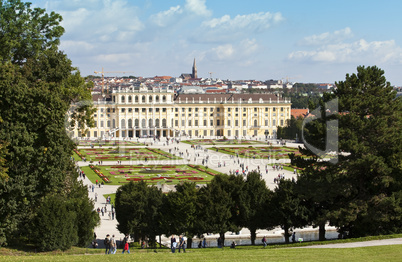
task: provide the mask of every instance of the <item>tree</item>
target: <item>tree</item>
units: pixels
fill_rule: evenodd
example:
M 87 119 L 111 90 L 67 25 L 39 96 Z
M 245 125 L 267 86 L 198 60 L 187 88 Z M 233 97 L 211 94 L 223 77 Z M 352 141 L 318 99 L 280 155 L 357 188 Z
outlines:
M 348 232 L 350 236 L 360 236 L 393 233 L 400 232 L 402 218 L 401 205 L 401 155 L 402 134 L 399 130 L 402 125 L 402 119 L 401 115 L 402 103 L 384 76 L 384 71 L 374 66 L 368 67 L 361 66 L 357 68 L 357 74 L 346 75 L 346 80 L 336 83 L 337 87 L 333 95 L 325 94 L 320 102 L 321 108 L 318 119 L 306 127 L 306 133 L 307 138 L 315 148 L 319 148 L 325 155 L 327 146 L 339 143 L 339 149 L 325 157 L 332 156 L 328 159 L 303 159 L 297 156 L 291 161 L 301 167 L 306 167 L 299 179 L 301 183 L 310 184 L 311 189 L 304 191 L 306 196 L 313 200 L 315 206 L 326 212 L 316 213 L 313 221 L 323 223 L 326 218 L 331 224 L 336 225 L 341 232 Z M 326 140 L 326 134 L 331 131 L 326 123 L 331 120 L 336 120 L 339 124 L 339 135 L 337 139 Z M 325 105 L 334 99 L 338 99 L 338 110 L 325 109 Z M 312 151 L 308 148 L 301 153 L 313 155 Z M 314 197 L 313 191 L 321 192 Z
M 13 63 L 21 65 L 29 58 L 34 58 L 42 52 L 49 49 L 56 49 L 59 44 L 59 39 L 65 31 L 59 24 L 62 20 L 62 17 L 54 12 L 46 13 L 44 9 L 38 8 L 31 9 L 31 3 L 25 3 L 19 0 L 0 0 L 0 60 L 2 63 L 10 61 Z
M 336 82 L 337 88 L 334 92 L 334 97 L 339 99 L 339 150 L 350 154 L 339 154 L 338 170 L 344 173 L 348 180 L 344 182 L 343 190 L 347 192 L 343 207 L 337 211 L 332 213 L 331 219 L 335 224 L 348 231 L 353 236 L 390 233 L 398 228 L 399 233 L 402 226 L 402 213 L 400 196 L 402 177 L 401 153 L 402 135 L 400 128 L 402 124 L 402 102 L 401 98 L 396 98 L 396 93 L 384 76 L 384 71 L 374 66 L 370 67 L 358 66 L 357 74 L 347 75 L 345 81 Z
M 137 242 L 140 238 L 144 239 L 148 236 L 151 246 L 156 246 L 155 237 L 162 231 L 162 227 L 160 223 L 162 219 L 161 207 L 163 202 L 163 193 L 155 187 L 148 187 L 144 181 L 141 181 L 136 183 L 131 182 L 119 188 L 116 193 L 115 205 L 116 213 L 116 218 L 118 222 L 118 226 L 117 227 L 119 231 L 125 234 L 134 234 L 136 240 Z
M 287 123 L 285 127 L 282 127 L 278 126 L 277 133 L 277 137 L 284 139 L 292 139 L 290 140 L 297 139 L 301 139 L 303 118 L 298 116 L 297 120 L 294 116 L 291 116 L 291 119 L 286 120 Z
M 56 194 L 50 194 L 43 198 L 34 218 L 30 221 L 32 222 L 29 226 L 31 232 L 30 236 L 31 236 L 33 245 L 41 251 L 49 251 L 58 249 L 63 251 L 68 249 L 78 241 L 78 234 L 76 226 L 75 228 L 76 214 L 71 209 L 71 202 L 66 200 L 62 195 Z M 60 217 L 64 217 L 63 221 Z
M 216 175 L 208 186 L 199 190 L 198 199 L 199 211 L 197 229 L 202 231 L 200 233 L 209 232 L 219 233 L 223 245 L 224 245 L 225 235 L 224 235 L 226 231 L 238 232 L 244 223 L 242 216 L 246 209 L 245 193 L 244 189 L 245 183 L 241 176 L 229 175 Z
M 272 192 L 268 189 L 264 180 L 263 180 L 258 172 L 253 171 L 253 172 L 248 173 L 244 188 L 245 194 L 245 204 L 244 202 L 245 209 L 242 213 L 243 225 L 250 230 L 251 238 L 251 244 L 255 245 L 256 234 L 256 230 L 262 228 L 267 228 L 271 226 L 269 219 L 272 216 L 267 216 L 265 210 L 267 203 L 271 201 L 272 196 Z
M 82 182 L 78 182 L 74 176 L 70 181 L 70 185 L 66 192 L 68 200 L 69 198 L 72 204 L 70 208 L 74 213 L 76 218 L 75 223 L 74 223 L 77 230 L 77 242 L 73 244 L 82 247 L 86 247 L 90 244 L 94 234 L 94 228 L 100 223 L 100 218 L 98 214 L 95 210 L 93 200 L 88 198 L 88 192 L 87 187 L 82 184 Z
M 14 242 L 24 243 L 29 233 L 27 227 L 22 225 L 30 224 L 39 211 L 36 207 L 41 205 L 43 200 L 62 190 L 71 179 L 76 179 L 74 172 L 74 165 L 70 158 L 74 145 L 66 133 L 65 117 L 70 108 L 70 103 L 90 96 L 90 85 L 85 84 L 79 72 L 71 66 L 71 62 L 66 55 L 57 50 L 58 40 L 64 30 L 58 25 L 62 18 L 55 13 L 47 14 L 44 9 L 36 8 L 32 10 L 29 3 L 23 3 L 18 0 L 0 1 L 0 116 L 3 120 L 0 124 L 0 141 L 8 147 L 3 162 L 7 171 L 8 179 L 0 181 L 0 245 Z M 85 207 L 93 208 L 88 201 L 88 196 L 81 195 Z M 91 110 L 90 104 L 85 110 Z M 90 124 L 90 119 L 85 123 Z M 58 219 L 63 220 L 61 215 Z
M 270 210 L 268 215 L 275 216 L 274 220 L 281 226 L 284 231 L 285 242 L 289 244 L 289 239 L 290 235 L 289 231 L 292 227 L 295 228 L 305 227 L 308 223 L 308 219 L 309 215 L 308 205 L 305 200 L 299 197 L 295 191 L 295 182 L 290 180 L 282 179 L 279 183 L 278 187 L 275 188 L 274 195 L 272 200 L 272 204 L 273 210 Z
M 5 181 L 8 177 L 7 173 L 8 169 L 6 165 L 6 162 L 5 157 L 7 153 L 7 147 L 6 149 L 7 144 L 2 141 L 0 141 L 0 181 Z M 0 117 L 0 122 L 1 124 L 2 120 Z M 1 244 L 1 239 L 0 242 Z
M 197 234 L 197 230 L 195 228 L 195 222 L 197 219 L 196 213 L 197 214 L 196 206 L 197 198 L 197 190 L 194 183 L 184 182 L 185 183 L 176 185 L 176 191 L 172 191 L 168 193 L 165 199 L 166 200 L 162 207 L 163 211 L 163 224 L 165 228 L 164 231 L 168 236 L 172 233 L 179 234 L 185 234 L 188 238 L 187 245 L 190 249 L 192 245 L 192 238 Z

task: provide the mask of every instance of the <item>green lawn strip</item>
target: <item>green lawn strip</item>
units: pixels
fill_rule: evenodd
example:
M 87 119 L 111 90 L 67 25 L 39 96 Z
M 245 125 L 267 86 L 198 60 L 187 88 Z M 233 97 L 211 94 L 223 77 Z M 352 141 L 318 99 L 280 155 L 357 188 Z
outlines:
M 77 161 L 81 161 L 82 160 L 80 156 L 75 152 L 73 150 L 73 154 L 72 155 L 74 160 Z
M 298 172 L 299 171 L 303 169 L 301 168 L 299 168 L 288 163 L 284 164 L 280 164 L 283 168 L 285 170 L 289 171 L 294 172 L 295 167 L 296 168 Z M 269 164 L 269 166 L 273 166 L 278 164 Z
M 82 166 L 81 169 L 89 180 L 90 180 L 94 185 L 97 179 L 99 181 L 97 182 L 102 182 L 102 179 L 88 166 Z
M 135 161 L 144 160 L 177 160 L 182 158 L 176 156 L 159 149 L 153 148 L 114 148 L 111 147 L 107 148 L 93 148 L 95 149 L 84 148 L 78 149 L 78 155 L 85 157 L 87 161 L 92 161 L 96 162 L 101 160 L 104 161 L 111 161 L 124 160 L 122 161 L 131 160 Z
M 107 261 L 148 261 L 152 262 L 169 261 L 176 261 L 180 260 L 187 261 L 299 261 L 352 261 L 400 261 L 401 251 L 400 245 L 392 245 L 390 246 L 379 246 L 355 248 L 327 249 L 328 248 L 319 249 L 315 248 L 307 249 L 282 249 L 265 249 L 260 246 L 257 248 L 238 247 L 231 249 L 227 247 L 222 249 L 214 248 L 198 249 L 187 249 L 187 253 L 178 253 L 172 254 L 169 249 L 142 249 L 130 248 L 131 254 L 121 254 L 121 250 L 117 250 L 116 255 L 107 255 Z M 96 249 L 98 255 L 76 255 L 44 253 L 42 254 L 31 254 L 24 256 L 0 256 L 0 261 L 95 261 L 104 260 L 104 249 Z
M 212 181 L 213 176 L 220 173 L 211 169 L 205 170 L 205 167 L 197 165 L 123 165 L 105 166 L 92 166 L 98 170 L 99 175 L 92 169 L 88 166 L 81 168 L 93 184 L 96 180 L 102 181 L 103 177 L 107 177 L 104 180 L 105 184 L 110 185 L 119 185 L 133 181 L 138 181 L 143 180 L 149 184 L 165 183 L 170 184 L 177 184 L 183 181 L 189 181 L 203 184 Z
M 237 155 L 242 158 L 248 158 L 267 159 L 269 155 L 271 159 L 286 159 L 290 156 L 287 155 L 290 153 L 300 154 L 296 148 L 286 147 L 256 147 L 251 146 L 247 147 L 213 147 L 209 149 L 211 150 L 231 155 Z
M 115 205 L 113 204 L 115 204 L 115 200 L 116 194 L 115 193 L 111 194 L 104 194 L 103 196 L 106 200 L 109 195 L 111 198 L 111 204 Z

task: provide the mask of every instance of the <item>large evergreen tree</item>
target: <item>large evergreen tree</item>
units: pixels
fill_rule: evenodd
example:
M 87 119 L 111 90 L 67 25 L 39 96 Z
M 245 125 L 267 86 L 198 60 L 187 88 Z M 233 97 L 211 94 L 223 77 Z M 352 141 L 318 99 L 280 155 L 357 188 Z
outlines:
M 74 165 L 70 158 L 74 145 L 67 135 L 66 131 L 65 118 L 72 102 L 90 97 L 90 87 L 71 64 L 67 56 L 57 49 L 59 38 L 64 30 L 59 24 L 61 17 L 56 13 L 47 14 L 44 9 L 39 8 L 31 9 L 29 3 L 24 3 L 18 0 L 1 0 L 0 7 L 0 117 L 3 121 L 0 124 L 0 139 L 8 148 L 3 165 L 7 170 L 8 178 L 0 180 L 0 245 L 14 241 L 20 244 L 35 237 L 37 228 L 28 228 L 22 225 L 30 224 L 42 209 L 37 209 L 45 199 L 52 203 L 52 195 L 62 192 L 67 185 L 73 191 L 82 191 L 82 184 L 68 182 L 76 179 L 77 175 L 74 171 Z M 87 227 L 91 232 L 97 221 L 94 213 L 84 211 L 88 219 L 81 221 L 73 220 L 74 227 Z M 93 209 L 93 204 L 86 195 L 80 194 L 82 210 Z M 61 206 L 51 204 L 46 206 L 55 208 L 56 219 L 63 220 Z M 74 201 L 78 195 L 65 194 L 66 201 Z M 86 232 L 84 239 L 79 240 L 82 246 L 87 240 Z M 91 111 L 91 105 L 88 103 L 84 111 Z M 82 217 L 81 214 L 74 213 L 74 217 Z M 91 124 L 89 117 L 85 123 Z M 72 243 L 77 244 L 76 237 Z M 80 208 L 75 212 L 81 212 Z M 57 226 L 56 222 L 51 224 Z
M 334 95 L 339 101 L 339 150 L 348 154 L 339 154 L 338 170 L 346 175 L 347 179 L 344 183 L 342 190 L 346 191 L 346 196 L 343 207 L 332 213 L 331 219 L 337 225 L 349 231 L 352 236 L 393 233 L 402 229 L 402 207 L 400 198 L 402 185 L 402 153 L 401 149 L 402 141 L 402 100 L 396 97 L 396 93 L 385 78 L 384 71 L 374 66 L 370 67 L 359 66 L 357 70 L 357 74 L 347 75 L 345 81 L 336 82 L 337 90 L 334 91 Z
M 326 94 L 320 103 L 321 109 L 316 115 L 320 118 L 307 125 L 305 135 L 309 143 L 323 152 L 324 158 L 303 159 L 299 157 L 293 157 L 292 162 L 305 169 L 298 180 L 305 185 L 309 185 L 303 193 L 305 197 L 309 198 L 313 201 L 316 211 L 312 220 L 322 225 L 327 219 L 332 224 L 337 226 L 341 232 L 346 230 L 352 236 L 358 236 L 399 232 L 402 227 L 401 185 L 402 179 L 402 155 L 400 147 L 402 143 L 402 134 L 400 130 L 402 126 L 402 102 L 400 98 L 396 98 L 396 94 L 384 76 L 384 71 L 374 66 L 368 67 L 361 66 L 357 68 L 357 74 L 347 75 L 345 81 L 336 82 L 337 88 L 332 95 Z M 338 121 L 339 131 L 339 136 L 329 140 L 325 137 L 332 129 L 326 124 L 333 120 Z M 325 108 L 332 100 L 337 102 L 338 110 Z M 332 145 L 340 144 L 336 152 L 328 152 L 324 150 Z M 309 146 L 303 153 L 313 155 L 313 151 Z

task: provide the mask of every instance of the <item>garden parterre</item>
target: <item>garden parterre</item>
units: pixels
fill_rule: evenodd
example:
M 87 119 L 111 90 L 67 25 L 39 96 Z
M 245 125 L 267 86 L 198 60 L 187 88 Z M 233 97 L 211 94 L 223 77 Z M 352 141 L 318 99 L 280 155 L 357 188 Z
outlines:
M 260 144 L 266 144 L 266 142 L 265 141 L 253 140 L 245 140 L 227 139 L 197 139 L 193 140 L 186 140 L 181 142 L 194 145 L 241 145 Z
M 264 147 L 256 147 L 251 146 L 247 147 L 213 147 L 210 149 L 215 151 L 227 154 L 234 155 L 244 158 L 251 158 L 262 159 L 271 158 L 278 159 L 289 158 L 288 154 L 293 153 L 298 156 L 302 156 L 301 155 L 297 148 L 285 147 L 274 147 L 270 146 Z
M 142 146 L 145 144 L 143 143 L 133 141 L 125 140 L 79 140 L 77 145 L 80 146 L 124 146 Z
M 179 181 L 187 181 L 201 183 L 205 183 L 210 182 L 215 175 L 220 173 L 211 169 L 206 169 L 205 167 L 197 165 L 170 165 L 126 165 L 100 166 L 90 165 L 85 173 L 92 181 L 94 177 L 101 181 L 108 183 L 106 184 L 118 185 L 122 183 L 144 181 L 151 184 L 154 183 L 161 182 L 169 184 L 176 184 L 181 182 Z M 93 176 L 87 172 L 93 172 L 98 176 Z
M 176 160 L 181 158 L 173 155 L 162 150 L 153 148 L 82 148 L 74 151 L 82 158 L 84 158 L 88 161 L 114 161 L 121 160 L 119 161 L 132 160 Z

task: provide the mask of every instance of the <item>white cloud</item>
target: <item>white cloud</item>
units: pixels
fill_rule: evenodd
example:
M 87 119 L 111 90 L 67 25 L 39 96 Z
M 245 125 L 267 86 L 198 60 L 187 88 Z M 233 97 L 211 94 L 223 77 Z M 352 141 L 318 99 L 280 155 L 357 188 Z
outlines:
M 322 34 L 309 36 L 304 38 L 301 42 L 302 45 L 320 45 L 334 43 L 342 42 L 344 40 L 353 37 L 353 35 L 352 30 L 348 27 L 346 27 L 346 28 L 332 32 L 332 33 L 328 32 L 322 33 Z
M 231 19 L 229 15 L 225 15 L 220 18 L 214 18 L 208 21 L 203 22 L 203 26 L 210 29 L 217 29 L 223 31 L 227 30 L 231 32 L 233 31 L 246 29 L 255 32 L 260 32 L 265 30 L 269 28 L 274 24 L 279 22 L 283 20 L 281 13 L 275 13 L 265 12 L 267 13 L 259 12 L 261 13 L 256 13 L 245 15 L 238 15 Z
M 363 39 L 350 43 L 329 44 L 312 51 L 298 51 L 290 53 L 288 56 L 289 60 L 304 61 L 322 62 L 345 63 L 402 63 L 402 48 L 396 45 L 395 40 L 383 41 L 376 41 L 368 42 Z
M 208 10 L 205 4 L 206 1 L 204 0 L 186 0 L 185 8 L 191 12 L 197 15 L 204 16 L 209 16 L 213 13 L 209 10 Z
M 162 11 L 150 17 L 150 20 L 158 26 L 163 27 L 164 27 L 170 24 L 174 18 L 183 13 L 183 9 L 179 6 L 181 5 L 178 5 L 174 7 L 170 7 L 170 9 L 168 10 Z
M 246 39 L 242 41 L 241 40 L 240 47 L 243 51 L 245 55 L 250 55 L 258 51 L 259 47 L 257 43 L 256 39 Z
M 228 15 L 225 15 L 219 18 L 214 18 L 203 22 L 198 30 L 193 34 L 192 38 L 197 42 L 226 42 L 236 40 L 247 37 L 254 34 L 260 34 L 266 31 L 273 25 L 278 23 L 284 19 L 280 13 L 261 12 L 259 13 L 255 13 L 244 15 L 238 15 L 233 18 Z
M 63 18 L 62 26 L 67 30 L 65 34 L 69 39 L 91 41 L 95 42 L 100 41 L 114 41 L 118 40 L 129 41 L 135 33 L 142 31 L 144 29 L 144 25 L 139 19 L 137 15 L 137 8 L 126 1 L 120 0 L 115 1 L 92 1 L 92 7 L 85 3 L 71 1 L 60 1 L 54 3 L 55 11 L 61 14 Z M 59 9 L 62 11 L 57 11 Z
M 83 51 L 89 52 L 90 51 L 94 49 L 94 45 L 90 43 L 83 41 L 76 41 L 64 40 L 66 41 L 61 41 L 60 48 L 60 49 L 65 51 L 68 53 L 72 52 L 73 53 L 80 53 Z
M 255 39 L 245 39 L 235 44 L 225 44 L 216 46 L 205 52 L 206 59 L 214 61 L 227 62 L 232 62 L 245 63 L 245 60 L 252 61 L 253 55 L 257 54 L 259 47 Z
M 217 58 L 220 60 L 227 60 L 233 57 L 235 51 L 232 45 L 230 44 L 225 44 L 227 45 L 222 45 L 215 48 L 212 48 L 212 52 L 216 54 Z

